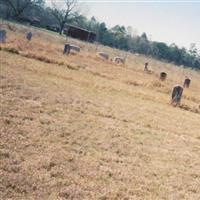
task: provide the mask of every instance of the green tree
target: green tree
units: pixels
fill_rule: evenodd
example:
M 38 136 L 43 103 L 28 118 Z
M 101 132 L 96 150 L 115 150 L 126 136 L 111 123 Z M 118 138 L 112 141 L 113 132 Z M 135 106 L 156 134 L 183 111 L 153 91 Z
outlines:
M 145 32 L 141 35 L 141 37 L 142 39 L 147 41 L 148 39 L 148 38 Z
M 24 17 L 23 15 L 26 10 L 28 9 L 32 9 L 38 6 L 44 6 L 44 0 L 0 0 L 0 2 L 7 6 L 7 10 L 8 9 L 10 13 L 8 14 L 11 16 L 15 19 L 18 20 L 20 18 Z
M 198 51 L 195 43 L 191 43 L 189 51 L 190 54 L 196 57 L 198 56 Z

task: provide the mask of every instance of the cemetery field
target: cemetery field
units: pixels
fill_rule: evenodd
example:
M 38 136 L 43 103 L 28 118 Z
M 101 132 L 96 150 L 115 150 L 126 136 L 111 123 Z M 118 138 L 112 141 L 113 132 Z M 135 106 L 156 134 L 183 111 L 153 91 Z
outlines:
M 5 200 L 43 200 L 82 199 L 153 200 L 200 200 L 200 73 L 190 69 L 186 69 L 138 55 L 128 54 L 126 65 L 118 65 L 95 56 L 96 45 L 82 42 L 72 39 L 67 39 L 70 43 L 80 46 L 81 52 L 72 54 L 68 56 L 62 54 L 66 38 L 48 32 L 32 29 L 33 37 L 31 41 L 26 41 L 26 33 L 31 30 L 22 26 L 10 26 L 3 25 L 0 27 L 7 30 L 6 43 L 0 45 L 1 114 L 0 127 L 0 199 Z M 184 90 L 180 108 L 169 105 L 172 88 L 175 84 L 183 84 L 186 75 L 191 78 L 190 88 Z M 98 51 L 108 52 L 111 57 L 118 55 L 123 56 L 125 52 L 98 45 Z M 146 61 L 153 70 L 153 74 L 146 74 L 143 70 Z M 161 71 L 167 72 L 167 80 L 163 82 L 159 81 L 159 75 Z

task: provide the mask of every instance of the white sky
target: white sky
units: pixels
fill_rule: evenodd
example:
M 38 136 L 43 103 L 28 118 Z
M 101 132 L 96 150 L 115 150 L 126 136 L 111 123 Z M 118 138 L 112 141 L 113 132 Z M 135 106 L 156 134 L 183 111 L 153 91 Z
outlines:
M 158 1 L 148 0 L 137 1 L 131 0 L 89 0 L 85 1 L 83 0 L 81 1 L 83 12 L 88 17 L 95 16 L 99 21 L 104 22 L 110 27 L 117 24 L 121 25 L 130 26 L 140 34 L 146 32 L 149 37 L 153 40 L 158 41 L 165 42 L 169 44 L 174 42 L 181 47 L 183 46 L 187 48 L 189 47 L 191 43 L 196 43 L 198 48 L 200 49 L 200 0 L 191 1 L 183 0 L 185 1 L 163 0 Z

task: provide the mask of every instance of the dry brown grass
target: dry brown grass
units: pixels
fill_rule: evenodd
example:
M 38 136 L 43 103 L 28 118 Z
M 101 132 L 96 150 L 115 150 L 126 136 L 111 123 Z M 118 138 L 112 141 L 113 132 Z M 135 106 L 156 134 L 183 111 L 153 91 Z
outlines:
M 141 56 L 129 55 L 125 66 L 120 66 L 97 58 L 95 52 L 95 46 L 75 40 L 70 40 L 73 44 L 81 46 L 81 54 L 66 56 L 62 55 L 65 39 L 61 37 L 33 29 L 34 37 L 30 43 L 26 42 L 24 34 L 29 30 L 25 27 L 15 26 L 8 29 L 8 43 L 2 44 L 0 53 L 1 63 L 1 85 L 0 158 L 0 199 L 4 200 L 11 199 L 16 200 L 47 199 L 51 200 L 68 199 L 121 199 L 150 200 L 163 199 L 200 200 L 200 194 L 200 76 L 199 72 L 188 69 L 181 69 L 175 66 Z M 172 85 L 183 83 L 185 74 L 192 78 L 191 88 L 185 90 L 181 106 L 176 108 L 169 104 Z M 101 46 L 100 50 L 107 52 L 113 56 L 123 56 L 124 52 Z M 155 73 L 149 74 L 143 73 L 143 65 L 147 60 L 150 64 Z M 167 72 L 169 78 L 164 82 L 160 82 L 158 77 L 161 71 Z

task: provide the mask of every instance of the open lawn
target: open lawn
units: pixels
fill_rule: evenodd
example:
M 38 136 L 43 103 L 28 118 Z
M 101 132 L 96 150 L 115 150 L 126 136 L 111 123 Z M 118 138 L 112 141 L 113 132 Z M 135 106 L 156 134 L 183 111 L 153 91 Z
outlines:
M 81 53 L 68 56 L 62 54 L 65 38 L 50 33 L 33 29 L 33 39 L 30 43 L 25 40 L 25 35 L 29 30 L 25 26 L 13 26 L 11 31 L 5 24 L 0 27 L 7 29 L 8 38 L 6 43 L 0 46 L 1 113 L 0 130 L 0 199 L 5 200 L 60 200 L 64 199 L 87 200 L 99 199 L 136 200 L 200 200 L 200 72 L 178 67 L 138 55 L 128 54 L 126 66 L 115 64 L 97 57 L 95 53 L 96 46 L 72 39 L 68 41 L 81 47 Z M 174 107 L 170 105 L 171 92 L 173 85 L 183 83 L 185 76 L 189 76 L 192 80 L 190 88 L 184 90 L 183 98 L 180 107 Z M 112 57 L 118 55 L 124 56 L 125 52 L 99 45 L 99 50 L 109 53 Z M 147 74 L 142 71 L 146 60 L 154 71 L 154 74 Z M 168 72 L 168 76 L 165 82 L 159 82 L 159 73 L 162 71 Z

